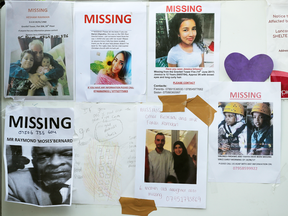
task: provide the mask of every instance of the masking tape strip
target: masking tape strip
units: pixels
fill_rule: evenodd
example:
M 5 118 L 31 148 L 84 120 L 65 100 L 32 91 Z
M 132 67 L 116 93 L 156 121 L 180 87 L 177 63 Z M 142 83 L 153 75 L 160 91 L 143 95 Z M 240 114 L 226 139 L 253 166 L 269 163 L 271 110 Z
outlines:
M 186 101 L 187 99 L 187 95 L 167 95 L 163 96 L 158 96 L 158 97 L 163 104 L 163 108 L 162 112 L 185 112 Z
M 187 95 L 167 95 L 165 96 L 158 96 L 161 101 L 163 104 L 163 111 L 161 112 L 184 112 L 185 110 L 185 105 L 187 109 L 188 109 L 200 119 L 207 125 L 210 126 L 212 123 L 214 119 L 214 115 L 217 111 L 212 107 L 198 95 L 194 98 L 191 98 L 187 99 Z
M 150 200 L 133 198 L 124 197 L 120 197 L 119 201 L 122 207 L 122 214 L 137 215 L 146 216 L 150 213 L 155 210 L 157 210 L 154 200 Z
M 212 107 L 205 101 L 199 96 L 198 95 L 194 98 L 188 99 L 187 105 L 186 107 L 194 114 L 200 119 L 207 125 L 210 126 L 212 123 L 214 119 L 214 115 L 217 111 Z

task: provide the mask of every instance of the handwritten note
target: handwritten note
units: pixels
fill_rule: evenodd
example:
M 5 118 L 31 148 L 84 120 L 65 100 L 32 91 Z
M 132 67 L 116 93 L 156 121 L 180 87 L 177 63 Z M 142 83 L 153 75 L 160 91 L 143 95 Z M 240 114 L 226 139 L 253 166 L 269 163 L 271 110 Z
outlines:
M 75 129 L 77 136 L 74 140 L 75 152 L 74 179 L 74 187 L 73 202 L 84 204 L 109 204 L 114 205 L 119 204 L 119 199 L 123 192 L 134 186 L 134 180 L 136 160 L 136 107 L 123 105 L 102 105 L 78 103 L 75 108 Z M 133 193 L 129 195 L 133 196 Z

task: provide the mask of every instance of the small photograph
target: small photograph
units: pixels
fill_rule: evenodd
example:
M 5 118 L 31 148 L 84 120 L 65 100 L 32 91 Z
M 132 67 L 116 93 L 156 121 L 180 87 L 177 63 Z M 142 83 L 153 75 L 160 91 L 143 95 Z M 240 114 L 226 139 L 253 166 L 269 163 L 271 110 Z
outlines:
M 149 183 L 163 183 L 186 184 L 196 184 L 197 178 L 197 157 L 198 135 L 198 131 L 178 130 L 162 130 L 146 129 L 146 143 L 145 166 L 145 182 Z
M 90 55 L 90 84 L 93 85 L 131 85 L 131 52 L 122 50 L 91 50 Z
M 273 104 L 269 102 L 264 102 L 262 103 L 247 103 L 247 124 L 249 133 L 248 140 L 249 140 L 248 145 L 248 155 L 273 155 Z
M 18 43 L 11 53 L 11 59 L 9 76 L 7 92 L 6 91 L 7 96 L 61 96 L 70 95 L 67 78 L 65 58 L 65 46 L 62 38 L 46 38 L 42 37 L 38 38 L 22 38 L 18 37 Z
M 232 102 L 218 102 L 218 115 L 221 115 L 222 120 L 218 123 L 218 155 L 247 155 L 247 135 L 248 137 L 247 128 L 247 123 L 246 112 L 247 108 L 246 103 Z
M 156 42 L 155 46 L 156 54 L 156 62 L 155 67 L 214 67 L 214 14 L 180 13 L 156 13 Z
M 73 150 L 71 146 L 36 146 L 6 145 L 6 166 L 7 170 L 6 177 L 7 175 L 6 188 L 6 201 L 22 203 L 40 206 L 65 205 L 71 205 L 71 194 L 72 172 L 72 164 Z
M 272 103 L 266 102 L 261 103 L 249 102 L 240 103 L 238 102 L 219 102 L 218 107 L 220 111 L 218 115 L 222 115 L 223 119 L 218 126 L 218 155 L 273 155 L 273 108 Z

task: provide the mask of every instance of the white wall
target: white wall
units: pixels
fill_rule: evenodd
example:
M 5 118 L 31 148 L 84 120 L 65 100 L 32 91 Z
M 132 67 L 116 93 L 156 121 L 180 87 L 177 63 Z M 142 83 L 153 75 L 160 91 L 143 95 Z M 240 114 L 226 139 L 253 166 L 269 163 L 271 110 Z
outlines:
M 280 175 L 281 183 L 276 185 L 270 184 L 250 184 L 228 183 L 207 183 L 207 209 L 203 210 L 195 209 L 160 208 L 149 215 L 154 216 L 158 216 L 162 215 L 169 216 L 181 215 L 214 216 L 246 216 L 250 215 L 257 216 L 271 215 L 276 216 L 283 216 L 288 215 L 288 207 L 287 203 L 288 189 L 288 155 L 287 157 L 288 147 L 287 143 L 288 137 L 287 131 L 288 127 L 288 115 L 285 110 L 288 110 L 288 100 L 282 100 L 282 139 L 281 146 L 282 156 L 281 161 L 282 171 Z M 250 58 L 257 54 L 263 53 L 266 54 L 266 16 L 267 4 L 265 0 L 257 1 L 222 1 L 221 12 L 221 34 L 220 57 L 220 81 L 230 81 L 224 69 L 224 61 L 227 55 L 233 52 L 240 52 Z M 53 215 L 58 216 L 75 216 L 83 215 L 88 216 L 92 215 L 105 216 L 112 216 L 121 215 L 121 206 L 77 205 L 71 207 L 40 208 L 23 205 L 4 202 L 4 195 L 5 191 L 4 182 L 5 177 L 2 171 L 2 215 L 7 216 L 49 216 Z M 46 102 L 32 101 L 23 103 L 28 106 L 37 104 L 38 107 L 66 107 L 73 106 L 74 102 Z M 4 8 L 1 8 L 1 80 L 3 80 L 3 72 L 4 26 Z M 2 106 L 2 110 L 7 104 L 11 103 L 11 99 L 3 100 L 3 93 L 1 97 Z M 1 83 L 1 92 L 4 92 Z M 4 121 L 2 117 L 2 127 Z

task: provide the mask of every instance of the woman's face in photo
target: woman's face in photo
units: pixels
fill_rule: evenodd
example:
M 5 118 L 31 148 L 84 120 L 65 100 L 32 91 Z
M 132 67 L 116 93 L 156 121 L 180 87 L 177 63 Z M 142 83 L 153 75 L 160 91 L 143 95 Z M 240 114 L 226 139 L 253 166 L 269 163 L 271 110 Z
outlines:
M 253 115 L 253 120 L 254 124 L 257 128 L 261 128 L 263 127 L 264 117 L 262 113 L 254 112 Z
M 180 145 L 176 145 L 174 149 L 175 154 L 178 156 L 180 156 L 182 154 L 183 150 L 181 146 Z
M 21 61 L 21 68 L 28 70 L 28 69 L 32 68 L 34 62 L 34 58 L 33 55 L 32 55 L 29 53 L 25 53 Z
M 181 38 L 181 42 L 187 45 L 192 45 L 196 37 L 197 33 L 196 28 L 196 24 L 194 20 L 192 19 L 187 19 L 189 20 L 184 20 L 181 24 L 179 28 L 179 32 L 178 36 Z
M 121 53 L 119 53 L 114 59 L 112 63 L 112 72 L 116 74 L 120 72 L 123 66 L 125 59 L 124 60 L 124 55 Z

